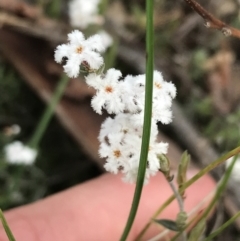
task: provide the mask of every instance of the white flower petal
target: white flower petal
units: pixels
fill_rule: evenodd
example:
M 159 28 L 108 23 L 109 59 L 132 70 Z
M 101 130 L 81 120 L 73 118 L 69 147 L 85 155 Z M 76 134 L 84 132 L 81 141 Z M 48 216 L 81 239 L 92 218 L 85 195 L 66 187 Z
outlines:
M 4 149 L 6 160 L 8 162 L 14 164 L 22 164 L 31 165 L 35 161 L 37 154 L 36 150 L 24 145 L 23 143 L 19 141 L 15 141 L 15 142 L 8 144 Z
M 70 43 L 70 45 L 80 45 L 85 41 L 85 37 L 84 37 L 83 33 L 78 30 L 73 30 L 72 32 L 68 34 L 68 39 Z
M 95 34 L 97 35 L 94 35 L 90 37 L 86 40 L 86 44 L 90 47 L 91 47 L 92 50 L 97 50 L 95 51 L 101 52 L 105 50 L 105 48 L 103 44 L 103 40 L 99 34 Z
M 56 48 L 54 56 L 55 60 L 57 63 L 61 63 L 63 58 L 64 57 L 68 57 L 69 55 L 69 45 L 67 44 L 63 44 L 61 45 L 60 45 Z
M 86 61 L 90 68 L 91 69 L 99 69 L 103 64 L 103 59 L 101 55 L 94 50 L 102 49 L 102 44 L 100 36 L 93 36 L 89 39 L 85 40 L 84 35 L 78 30 L 73 30 L 68 36 L 69 44 L 63 44 L 57 47 L 55 51 L 55 62 L 61 63 L 63 57 L 67 58 L 67 62 L 64 68 L 65 71 L 69 77 L 77 77 L 79 73 L 80 67 L 83 61 Z

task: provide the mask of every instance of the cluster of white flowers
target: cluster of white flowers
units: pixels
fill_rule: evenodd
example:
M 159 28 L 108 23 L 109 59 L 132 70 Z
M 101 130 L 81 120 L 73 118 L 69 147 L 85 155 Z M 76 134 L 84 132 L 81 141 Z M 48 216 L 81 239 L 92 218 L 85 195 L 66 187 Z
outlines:
M 110 114 L 114 114 L 114 117 L 108 117 L 102 125 L 99 136 L 100 146 L 99 153 L 101 158 L 106 158 L 105 170 L 114 173 L 122 172 L 124 175 L 124 181 L 132 183 L 136 181 L 139 164 L 140 153 L 142 138 L 143 121 L 145 96 L 145 75 L 131 76 L 130 74 L 123 79 L 121 71 L 111 68 L 104 74 L 98 74 L 97 68 L 103 64 L 103 60 L 100 56 L 100 54 L 95 52 L 96 50 L 101 51 L 101 46 L 100 39 L 96 35 L 86 40 L 79 31 L 75 31 L 69 35 L 70 44 L 58 46 L 55 53 L 55 58 L 57 62 L 61 62 L 63 57 L 68 57 L 67 63 L 64 67 L 65 72 L 71 77 L 78 75 L 81 63 L 85 61 L 91 70 L 94 69 L 97 71 L 91 71 L 85 78 L 87 84 L 95 89 L 96 93 L 91 102 L 92 107 L 98 114 L 102 114 L 103 108 Z M 152 110 L 152 125 L 151 134 L 148 157 L 148 163 L 145 178 L 145 183 L 148 181 L 149 177 L 154 175 L 160 170 L 160 165 L 158 155 L 167 154 L 168 143 L 157 142 L 157 137 L 158 133 L 157 122 L 167 124 L 172 121 L 172 112 L 171 110 L 172 100 L 176 95 L 176 87 L 171 83 L 164 81 L 162 74 L 158 71 L 154 71 L 153 109 Z M 81 49 L 80 52 L 75 50 Z
M 23 143 L 19 141 L 15 141 L 7 145 L 4 149 L 6 160 L 8 163 L 15 164 L 21 164 L 32 165 L 35 160 L 37 155 L 37 151 L 29 147 L 24 145 Z
M 78 27 L 84 29 L 90 25 L 91 24 L 101 24 L 103 20 L 102 21 L 102 17 L 98 14 L 98 6 L 100 2 L 100 0 L 87 0 L 89 1 L 83 0 L 71 0 L 69 4 L 69 12 L 70 22 L 73 27 Z

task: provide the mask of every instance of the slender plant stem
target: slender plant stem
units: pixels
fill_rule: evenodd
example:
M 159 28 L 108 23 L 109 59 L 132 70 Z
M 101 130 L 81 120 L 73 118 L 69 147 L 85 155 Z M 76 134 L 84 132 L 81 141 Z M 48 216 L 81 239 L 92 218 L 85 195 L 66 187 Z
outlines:
M 176 188 L 173 182 L 174 181 L 170 181 L 169 183 L 172 190 L 178 202 L 179 207 L 180 211 L 181 212 L 185 212 L 184 207 L 183 199 L 182 198 L 180 194 Z M 183 241 L 186 241 L 187 239 L 187 234 L 185 230 L 185 228 L 182 232 L 182 235 Z
M 176 188 L 172 181 L 170 182 L 169 183 L 171 188 L 178 202 L 178 203 L 180 210 L 180 211 L 184 211 L 184 206 L 182 198 Z
M 239 217 L 240 217 L 240 211 L 236 214 L 221 226 L 207 237 L 208 238 L 206 238 L 202 241 L 209 241 L 211 240 L 220 233 L 227 227 L 231 224 Z
M 219 184 L 214 197 L 211 202 L 206 209 L 203 214 L 201 219 L 206 218 L 209 214 L 210 212 L 213 208 L 217 201 L 219 201 L 219 200 L 223 194 L 224 190 L 225 190 L 227 185 L 233 169 L 235 164 L 237 160 L 238 155 L 236 155 L 233 160 L 233 161 L 228 168 L 220 182 L 220 184 Z
M 194 176 L 185 183 L 182 186 L 179 190 L 180 194 L 190 186 L 204 175 L 212 170 L 224 162 L 231 157 L 237 155 L 239 152 L 240 154 L 240 146 L 239 146 L 216 160 L 203 169 L 201 170 Z M 167 199 L 154 214 L 151 219 L 145 226 L 141 232 L 139 234 L 136 239 L 137 240 L 141 240 L 141 239 L 146 232 L 150 226 L 152 222 L 151 220 L 152 220 L 156 219 L 159 214 L 175 199 L 175 196 L 173 195 Z
M 108 3 L 109 5 L 109 0 L 102 0 L 99 5 L 99 14 L 104 16 L 108 6 L 109 6 Z
M 219 201 L 220 198 L 224 191 L 226 187 L 235 163 L 237 159 L 238 155 L 236 155 L 226 172 L 219 184 L 213 199 L 212 199 L 210 203 L 203 213 L 202 214 L 200 218 L 197 216 L 196 216 L 189 221 L 186 227 L 187 228 L 197 221 L 199 222 L 204 219 L 208 216 L 210 212 L 213 208 L 217 201 Z M 175 241 L 180 236 L 181 232 L 177 234 L 169 241 Z
M 8 225 L 3 213 L 1 209 L 0 210 L 0 219 L 4 228 L 5 231 L 8 237 L 9 241 L 15 241 L 15 239 L 9 227 L 9 225 Z
M 69 80 L 69 78 L 65 75 L 63 75 L 60 80 L 53 95 L 51 100 L 44 113 L 40 120 L 36 129 L 29 142 L 29 146 L 35 149 L 37 149 L 38 146 L 41 139 L 53 115 L 55 107 L 56 107 L 63 94 Z
M 147 165 L 147 159 L 148 155 L 149 143 L 151 128 L 152 103 L 153 80 L 154 44 L 154 39 L 153 16 L 153 5 L 154 0 L 146 0 L 147 23 L 146 42 L 146 51 L 147 49 L 146 58 L 146 78 L 145 101 L 145 107 L 144 116 L 143 133 L 139 167 L 135 190 L 132 204 L 128 219 L 124 231 L 120 240 L 125 241 L 127 238 L 133 224 L 137 211 L 139 204 L 143 186 L 145 177 L 145 173 Z

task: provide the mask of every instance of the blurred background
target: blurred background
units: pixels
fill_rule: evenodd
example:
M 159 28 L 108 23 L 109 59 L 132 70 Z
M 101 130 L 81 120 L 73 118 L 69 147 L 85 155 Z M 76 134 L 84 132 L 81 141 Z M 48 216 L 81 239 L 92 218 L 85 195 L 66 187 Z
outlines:
M 102 174 L 104 161 L 98 157 L 98 142 L 97 137 L 101 123 L 107 117 L 95 114 L 89 105 L 94 92 L 86 86 L 81 77 L 71 80 L 40 143 L 36 162 L 32 165 L 16 165 L 7 163 L 4 159 L 4 146 L 15 140 L 21 140 L 24 144 L 30 139 L 46 107 L 63 72 L 62 67 L 54 62 L 54 50 L 56 46 L 67 41 L 67 33 L 76 28 L 80 29 L 87 37 L 103 30 L 111 40 L 109 46 L 104 54 L 107 69 L 113 66 L 121 70 L 124 75 L 145 73 L 145 0 L 108 0 L 90 1 L 85 5 L 76 1 L 58 0 L 0 0 L 0 158 L 0 207 L 5 210 L 20 205 L 29 203 L 90 179 Z M 239 145 L 240 127 L 240 64 L 240 40 L 232 37 L 226 37 L 219 31 L 206 28 L 204 20 L 183 1 L 155 0 L 155 59 L 156 69 L 162 72 L 166 80 L 171 81 L 177 86 L 178 93 L 173 108 L 174 122 L 168 126 L 160 125 L 160 139 L 167 140 L 170 144 L 169 154 L 173 167 L 177 165 L 182 151 L 188 149 L 196 166 L 202 167 L 213 161 L 222 154 L 227 152 Z M 198 0 L 200 4 L 217 18 L 236 28 L 240 28 L 240 0 Z M 238 187 L 239 181 L 233 180 L 211 224 L 216 226 L 225 218 L 234 214 L 240 207 L 240 196 Z M 226 230 L 220 240 L 239 240 L 240 220 Z M 218 180 L 223 171 L 223 166 L 211 173 Z

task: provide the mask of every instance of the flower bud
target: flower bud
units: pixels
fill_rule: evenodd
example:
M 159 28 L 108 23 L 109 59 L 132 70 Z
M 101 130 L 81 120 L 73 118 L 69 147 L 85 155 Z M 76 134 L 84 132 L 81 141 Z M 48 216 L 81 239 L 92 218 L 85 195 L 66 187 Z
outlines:
M 183 230 L 186 226 L 186 222 L 188 217 L 187 213 L 184 211 L 182 211 L 178 213 L 176 221 L 176 224 L 179 230 Z

